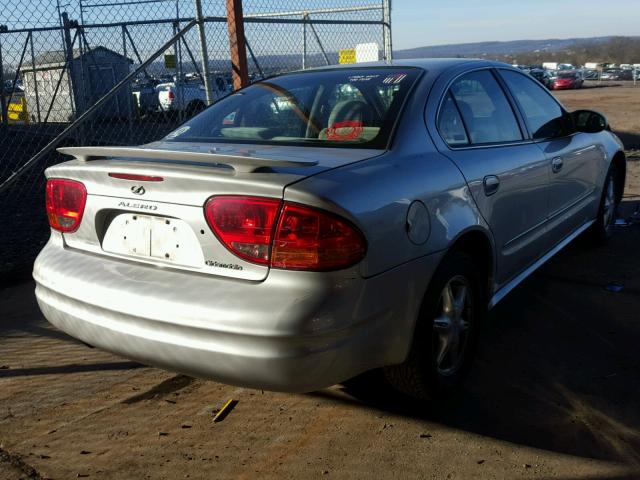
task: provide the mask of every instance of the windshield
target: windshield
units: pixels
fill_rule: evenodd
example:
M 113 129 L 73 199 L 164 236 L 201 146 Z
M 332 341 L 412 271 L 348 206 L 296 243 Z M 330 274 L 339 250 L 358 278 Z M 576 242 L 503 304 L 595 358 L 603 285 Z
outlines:
M 404 100 L 419 74 L 420 70 L 413 68 L 398 69 L 381 67 L 364 69 L 342 69 L 289 74 L 256 83 L 221 100 L 164 138 L 169 141 L 190 142 L 215 142 L 328 146 L 335 147 L 356 146 L 370 148 L 385 148 L 394 124 L 399 115 Z
M 565 79 L 573 79 L 577 77 L 578 76 L 574 73 L 560 73 L 558 76 L 558 78 Z

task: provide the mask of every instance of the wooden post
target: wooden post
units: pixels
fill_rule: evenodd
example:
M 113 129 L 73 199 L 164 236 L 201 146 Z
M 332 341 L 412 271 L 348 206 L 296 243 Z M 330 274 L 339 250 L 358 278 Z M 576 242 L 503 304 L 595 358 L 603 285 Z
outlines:
M 230 53 L 232 66 L 233 84 L 235 91 L 249 84 L 247 61 L 242 4 L 242 0 L 226 0 L 227 12 L 227 18 L 228 32 L 230 44 Z

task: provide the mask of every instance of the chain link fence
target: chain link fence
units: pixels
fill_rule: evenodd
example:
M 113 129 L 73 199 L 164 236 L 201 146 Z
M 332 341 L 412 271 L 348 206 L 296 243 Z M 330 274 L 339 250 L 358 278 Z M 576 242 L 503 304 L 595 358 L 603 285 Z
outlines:
M 29 267 L 47 239 L 49 230 L 44 207 L 44 169 L 66 159 L 54 149 L 70 145 L 139 145 L 158 140 L 213 101 L 229 94 L 237 86 L 279 73 L 339 63 L 341 50 L 359 49 L 369 58 L 391 58 L 389 0 L 144 0 L 0 0 L 0 195 L 0 276 Z

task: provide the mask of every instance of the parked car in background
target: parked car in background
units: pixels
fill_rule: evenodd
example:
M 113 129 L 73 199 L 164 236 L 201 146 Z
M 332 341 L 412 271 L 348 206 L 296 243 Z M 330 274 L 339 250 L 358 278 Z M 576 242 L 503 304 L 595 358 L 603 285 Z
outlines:
M 161 110 L 167 112 L 176 112 L 181 111 L 189 118 L 205 109 L 207 105 L 206 91 L 203 83 L 199 82 L 192 83 L 186 82 L 168 82 L 157 85 L 158 99 Z M 231 93 L 226 82 L 220 77 L 215 77 L 212 83 L 213 100 L 215 101 Z
M 158 95 L 158 91 L 156 89 L 156 83 L 152 81 L 148 81 L 144 82 L 137 82 L 132 87 L 132 93 L 134 96 L 140 114 L 146 114 L 158 112 L 160 108 Z
M 8 80 L 7 79 L 2 87 L 2 93 L 5 95 L 17 94 L 21 94 L 24 93 L 24 88 L 23 88 L 21 83 L 19 82 L 16 83 L 14 87 L 13 82 L 14 81 Z
M 529 71 L 530 75 L 537 80 L 547 88 L 551 90 L 553 87 L 553 81 L 550 74 L 546 70 L 540 69 L 533 69 Z
M 484 314 L 551 257 L 584 231 L 600 242 L 610 237 L 625 183 L 626 162 L 623 146 L 600 113 L 584 110 L 569 113 L 537 80 L 507 64 L 467 59 L 424 59 L 326 68 L 282 75 L 258 82 L 222 99 L 159 141 L 139 147 L 70 147 L 58 149 L 76 159 L 46 169 L 46 207 L 52 236 L 35 262 L 36 298 L 45 317 L 55 326 L 88 344 L 149 364 L 185 373 L 252 388 L 302 392 L 324 388 L 372 369 L 380 369 L 387 381 L 400 392 L 418 398 L 440 397 L 458 385 L 469 369 Z
M 604 80 L 622 81 L 627 80 L 633 80 L 633 74 L 631 70 L 626 70 L 615 68 L 617 69 L 611 69 L 605 70 L 602 74 L 601 79 Z
M 581 74 L 576 71 L 563 71 L 559 72 L 557 77 L 553 83 L 553 88 L 558 90 L 563 89 L 577 89 L 582 88 L 584 81 Z
M 583 75 L 585 80 L 598 80 L 599 78 L 599 74 L 598 70 L 584 70 Z

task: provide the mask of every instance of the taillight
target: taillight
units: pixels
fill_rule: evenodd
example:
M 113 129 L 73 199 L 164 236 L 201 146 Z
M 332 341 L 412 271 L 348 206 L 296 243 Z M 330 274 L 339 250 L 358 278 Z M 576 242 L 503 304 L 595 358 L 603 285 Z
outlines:
M 169 90 L 168 93 L 168 99 L 170 100 L 174 100 L 175 96 L 174 92 L 171 90 Z
M 272 255 L 271 265 L 276 268 L 304 270 L 335 270 L 348 267 L 358 262 L 363 258 L 366 248 L 363 236 L 357 229 L 345 220 L 320 210 L 296 204 L 285 204 L 279 219 Z
M 86 202 L 87 194 L 85 186 L 81 183 L 77 181 L 65 179 L 48 179 L 46 187 L 46 207 L 49 223 L 52 228 L 61 232 L 70 233 L 76 231 L 80 225 L 82 218 Z
M 205 206 L 205 216 L 210 227 L 225 246 L 238 256 L 252 262 L 262 264 L 269 264 L 270 250 L 274 227 L 281 202 L 277 200 L 251 197 L 225 196 L 217 196 L 208 200 Z
M 216 196 L 208 200 L 205 206 L 205 215 L 210 228 L 227 248 L 240 257 L 248 261 L 282 269 L 321 271 L 337 270 L 349 267 L 362 259 L 366 251 L 366 242 L 360 231 L 348 221 L 330 213 L 314 208 L 272 199 L 238 196 Z

